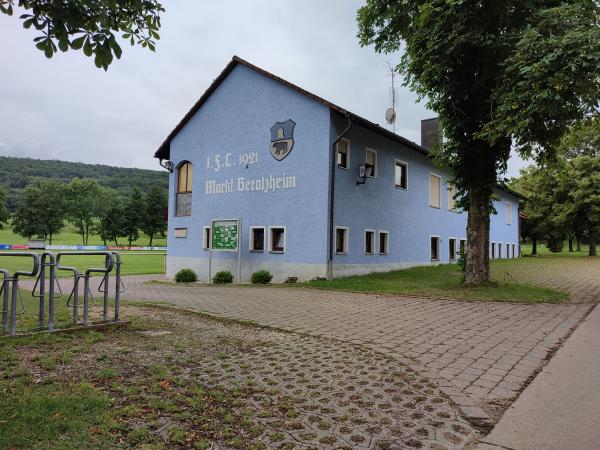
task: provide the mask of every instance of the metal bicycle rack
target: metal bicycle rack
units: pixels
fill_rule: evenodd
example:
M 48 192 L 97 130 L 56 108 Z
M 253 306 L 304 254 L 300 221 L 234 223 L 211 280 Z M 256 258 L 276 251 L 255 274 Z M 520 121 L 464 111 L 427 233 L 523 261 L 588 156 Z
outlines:
M 10 278 L 8 270 L 1 270 L 3 277 L 3 281 L 1 290 L 3 294 L 2 323 L 2 330 L 4 334 L 7 331 L 9 307 L 8 303 L 9 291 L 9 286 L 11 291 L 10 310 L 10 324 L 9 335 L 16 335 L 16 317 L 24 312 L 24 306 L 21 312 L 17 312 L 17 300 L 20 296 L 19 287 L 19 276 L 29 276 L 33 277 L 37 275 L 40 268 L 40 258 L 38 254 L 31 252 L 7 252 L 1 254 L 2 256 L 17 257 L 31 257 L 33 260 L 33 266 L 31 272 L 19 271 L 15 271 Z
M 30 272 L 16 271 L 11 277 L 8 270 L 0 269 L 0 295 L 2 299 L 2 332 L 6 333 L 8 326 L 8 315 L 10 311 L 10 327 L 9 334 L 13 337 L 16 333 L 16 316 L 25 312 L 22 299 L 22 311 L 17 312 L 17 301 L 20 297 L 19 286 L 19 276 L 37 277 L 31 296 L 39 299 L 38 320 L 39 329 L 51 331 L 55 329 L 55 300 L 62 297 L 62 291 L 57 276 L 57 269 L 73 272 L 73 288 L 67 300 L 67 307 L 73 308 L 73 324 L 86 326 L 99 324 L 91 324 L 89 318 L 89 308 L 95 305 L 90 286 L 90 278 L 93 273 L 99 273 L 104 275 L 97 292 L 103 293 L 103 310 L 101 324 L 112 323 L 120 323 L 120 294 L 125 291 L 121 276 L 121 267 L 122 263 L 120 253 L 111 251 L 97 251 L 95 252 L 65 252 L 55 253 L 45 252 L 40 255 L 32 252 L 0 252 L 0 256 L 21 257 L 29 257 L 33 259 L 33 267 Z M 75 267 L 61 265 L 62 256 L 105 256 L 104 268 L 88 268 L 82 273 Z M 109 320 L 109 277 L 114 268 L 115 272 L 115 303 L 114 318 Z M 82 277 L 84 281 L 84 289 L 82 311 L 83 320 L 79 322 L 79 284 Z M 48 297 L 48 325 L 44 328 L 46 301 Z M 9 295 L 11 299 L 9 307 Z

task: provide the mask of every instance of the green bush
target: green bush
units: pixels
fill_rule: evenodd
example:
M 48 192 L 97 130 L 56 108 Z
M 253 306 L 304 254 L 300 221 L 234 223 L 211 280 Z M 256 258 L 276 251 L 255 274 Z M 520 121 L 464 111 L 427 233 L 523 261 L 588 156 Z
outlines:
M 188 268 L 185 268 L 178 271 L 175 276 L 175 280 L 177 283 L 181 283 L 196 282 L 197 280 L 197 275 L 193 270 Z
M 267 284 L 272 280 L 273 276 L 268 270 L 264 269 L 261 269 L 251 274 L 251 282 L 254 284 Z
M 214 276 L 212 281 L 216 284 L 222 284 L 231 283 L 233 280 L 233 276 L 231 272 L 229 271 L 218 271 Z

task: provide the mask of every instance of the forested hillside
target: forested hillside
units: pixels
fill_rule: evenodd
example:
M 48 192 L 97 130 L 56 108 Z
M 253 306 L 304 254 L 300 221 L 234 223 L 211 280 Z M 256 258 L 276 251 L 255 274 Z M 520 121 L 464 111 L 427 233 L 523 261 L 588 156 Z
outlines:
M 14 211 L 19 193 L 27 185 L 39 179 L 50 179 L 67 182 L 75 178 L 88 178 L 96 180 L 100 185 L 118 190 L 126 197 L 131 194 L 132 189 L 136 186 L 144 193 L 152 185 L 163 187 L 166 192 L 168 188 L 168 172 L 130 168 L 122 168 L 104 165 L 88 164 L 55 160 L 42 160 L 27 158 L 20 158 L 0 156 L 0 183 L 8 192 L 8 207 L 10 211 Z

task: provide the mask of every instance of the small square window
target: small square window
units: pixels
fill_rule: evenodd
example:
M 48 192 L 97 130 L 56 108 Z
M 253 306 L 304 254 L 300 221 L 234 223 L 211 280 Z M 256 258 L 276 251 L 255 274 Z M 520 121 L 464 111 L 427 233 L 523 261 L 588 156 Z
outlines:
M 337 164 L 339 168 L 348 169 L 349 165 L 349 160 L 350 142 L 345 139 L 341 139 L 337 144 Z
M 208 250 L 210 247 L 210 228 L 209 226 L 205 226 L 203 229 L 203 249 Z
M 370 255 L 374 254 L 374 245 L 375 231 L 371 230 L 365 230 L 365 254 Z
M 187 238 L 187 228 L 175 228 L 174 231 L 174 237 L 177 238 Z
M 265 248 L 265 227 L 250 227 L 250 237 L 249 241 L 250 247 L 250 251 L 259 252 L 263 252 Z
M 281 227 L 270 227 L 270 251 L 277 253 L 283 253 L 285 250 L 285 228 Z
M 387 255 L 389 252 L 389 233 L 386 231 L 380 231 L 379 234 L 379 253 L 383 255 Z
M 440 238 L 436 236 L 432 236 L 430 239 L 430 252 L 431 260 L 434 261 L 438 261 L 439 259 L 439 248 Z
M 449 256 L 449 260 L 452 261 L 456 260 L 456 239 L 451 237 L 448 241 Z
M 407 164 L 400 161 L 396 161 L 395 166 L 395 187 L 401 189 L 407 189 Z
M 375 150 L 369 149 L 367 147 L 366 154 L 366 163 L 372 165 L 373 169 L 371 177 L 373 177 L 373 178 L 377 176 L 377 153 Z
M 346 254 L 348 251 L 348 229 L 345 227 L 336 227 L 336 253 L 341 254 Z

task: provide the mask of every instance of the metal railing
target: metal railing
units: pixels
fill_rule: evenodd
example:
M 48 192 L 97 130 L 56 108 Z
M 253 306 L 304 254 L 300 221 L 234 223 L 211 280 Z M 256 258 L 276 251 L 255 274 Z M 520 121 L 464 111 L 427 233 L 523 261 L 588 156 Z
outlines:
M 2 298 L 2 332 L 6 334 L 8 327 L 10 335 L 16 335 L 16 317 L 24 312 L 24 303 L 21 311 L 17 311 L 17 300 L 20 296 L 19 287 L 19 276 L 37 277 L 31 296 L 39 299 L 38 312 L 38 329 L 51 331 L 55 329 L 55 300 L 62 297 L 62 291 L 57 276 L 57 270 L 69 271 L 73 273 L 73 288 L 67 300 L 67 307 L 72 308 L 72 320 L 74 325 L 90 326 L 89 310 L 94 306 L 94 302 L 90 287 L 90 279 L 93 273 L 99 273 L 104 275 L 99 287 L 98 291 L 103 294 L 103 307 L 101 323 L 120 322 L 120 294 L 125 291 L 121 276 L 121 267 L 122 263 L 120 253 L 113 251 L 92 251 L 88 252 L 63 252 L 57 253 L 45 252 L 40 255 L 32 252 L 0 252 L 0 257 L 32 257 L 33 265 L 31 272 L 15 271 L 11 276 L 9 270 L 0 268 L 1 281 L 0 288 L 0 294 Z M 86 269 L 82 272 L 76 267 L 61 265 L 61 258 L 66 256 L 70 258 L 80 256 L 104 256 L 104 267 Z M 109 285 L 110 275 L 114 268 L 115 274 L 115 291 L 114 318 L 109 320 Z M 79 287 L 82 277 L 84 286 L 82 313 L 83 320 L 79 321 Z M 46 298 L 48 302 L 48 325 L 44 327 L 46 312 Z M 10 312 L 10 327 L 8 325 Z

